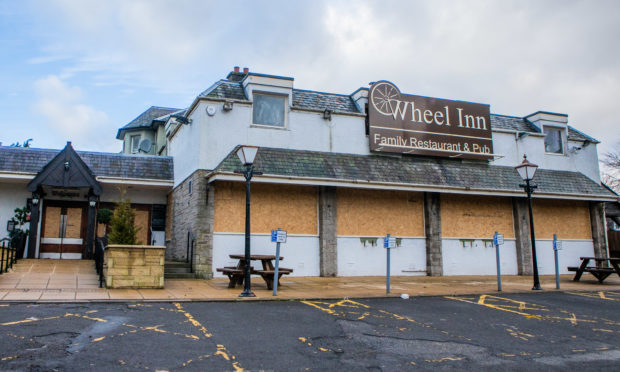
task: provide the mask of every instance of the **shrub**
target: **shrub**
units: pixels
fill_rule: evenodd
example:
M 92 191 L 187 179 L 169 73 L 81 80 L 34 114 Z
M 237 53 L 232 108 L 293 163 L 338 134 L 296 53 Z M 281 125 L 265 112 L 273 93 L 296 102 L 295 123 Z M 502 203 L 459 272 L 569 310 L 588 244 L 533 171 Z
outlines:
M 140 229 L 135 227 L 134 223 L 135 217 L 135 213 L 131 206 L 130 199 L 125 199 L 119 201 L 116 205 L 110 223 L 109 244 L 133 245 L 140 244 L 137 240 L 137 233 Z

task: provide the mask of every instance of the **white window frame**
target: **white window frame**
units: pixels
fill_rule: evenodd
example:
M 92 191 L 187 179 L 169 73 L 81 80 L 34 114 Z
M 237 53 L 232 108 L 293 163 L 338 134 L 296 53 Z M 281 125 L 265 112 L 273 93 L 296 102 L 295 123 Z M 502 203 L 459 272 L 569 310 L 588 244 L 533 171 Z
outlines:
M 268 128 L 273 129 L 280 129 L 280 130 L 288 128 L 288 95 L 284 94 L 279 94 L 275 93 L 258 91 L 254 91 L 252 94 L 252 99 L 255 100 L 256 96 L 269 96 L 283 99 L 283 111 L 284 115 L 283 120 L 283 126 L 258 123 L 254 123 L 254 110 L 255 106 L 253 102 L 252 109 L 252 118 L 251 116 L 252 123 L 252 127 Z
M 545 148 L 545 154 L 549 155 L 553 155 L 560 156 L 565 155 L 566 151 L 566 128 L 550 125 L 544 125 L 543 128 L 543 133 L 545 136 L 543 142 L 543 144 Z M 547 151 L 546 140 L 547 133 L 545 133 L 545 130 L 549 130 L 558 131 L 560 134 L 560 138 L 562 151 L 560 152 L 549 152 Z
M 130 143 L 130 152 L 133 154 L 135 154 L 139 152 L 139 146 L 141 138 L 141 135 L 139 134 L 137 135 L 130 135 L 129 141 Z M 137 139 L 135 147 L 135 150 L 134 147 L 134 139 Z

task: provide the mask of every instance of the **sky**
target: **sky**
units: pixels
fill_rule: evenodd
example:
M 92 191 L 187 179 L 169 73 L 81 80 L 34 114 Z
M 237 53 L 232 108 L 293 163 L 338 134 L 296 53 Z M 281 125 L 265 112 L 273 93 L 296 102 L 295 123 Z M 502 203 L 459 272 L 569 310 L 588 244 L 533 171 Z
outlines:
M 104 1 L 74 0 L 22 1 L 0 0 L 0 108 L 4 113 L 0 141 L 4 146 L 32 138 L 32 147 L 61 148 L 69 140 L 77 150 L 119 152 L 123 144 L 115 138 L 117 130 L 151 106 L 186 108 L 198 94 L 232 70 L 233 66 L 247 67 L 253 72 L 294 77 L 294 88 L 348 94 L 377 80 L 391 80 L 404 93 L 489 104 L 494 114 L 524 116 L 540 110 L 567 114 L 570 125 L 601 141 L 598 154 L 620 150 L 620 41 L 620 1 L 521 0 L 483 1 L 365 1 L 300 1 L 110 0 Z

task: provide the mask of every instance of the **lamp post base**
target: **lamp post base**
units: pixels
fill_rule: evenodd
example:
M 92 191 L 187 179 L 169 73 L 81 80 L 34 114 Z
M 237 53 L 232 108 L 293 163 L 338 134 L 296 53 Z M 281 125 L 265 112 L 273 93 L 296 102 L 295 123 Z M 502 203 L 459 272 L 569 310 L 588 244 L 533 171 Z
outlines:
M 533 286 L 532 290 L 542 290 L 542 287 L 540 285 L 537 285 Z
M 256 297 L 256 296 L 252 291 L 248 291 L 244 290 L 239 296 L 240 297 Z

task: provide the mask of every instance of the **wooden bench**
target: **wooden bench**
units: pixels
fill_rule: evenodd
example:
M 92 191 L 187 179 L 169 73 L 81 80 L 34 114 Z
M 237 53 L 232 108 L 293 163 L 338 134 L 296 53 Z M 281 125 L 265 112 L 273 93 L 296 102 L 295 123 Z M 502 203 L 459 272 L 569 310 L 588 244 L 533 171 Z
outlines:
M 609 258 L 581 257 L 579 258 L 583 261 L 579 267 L 567 267 L 567 270 L 576 272 L 573 281 L 579 281 L 581 277 L 584 272 L 588 272 L 597 278 L 598 282 L 602 284 L 604 280 L 612 274 L 617 273 L 620 277 L 620 271 L 618 267 L 618 263 L 619 259 Z M 588 265 L 591 260 L 596 263 L 600 263 L 609 262 L 612 267 L 592 266 Z
M 273 290 L 273 285 L 275 273 L 275 270 L 256 270 L 255 273 L 261 275 L 261 276 L 266 283 L 269 290 Z M 278 268 L 278 285 L 280 285 L 280 279 L 283 275 L 287 275 L 292 273 L 294 269 L 286 268 Z
M 229 279 L 229 283 L 228 288 L 235 288 L 237 284 L 239 285 L 243 284 L 244 278 L 244 270 L 233 266 L 227 266 L 223 268 L 217 268 L 216 271 L 227 275 Z M 250 267 L 251 273 L 255 268 Z

